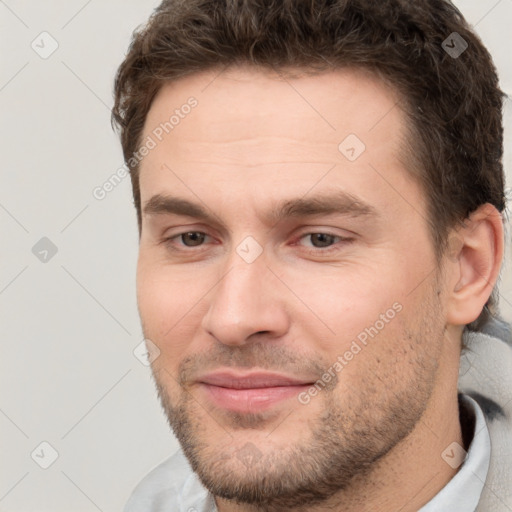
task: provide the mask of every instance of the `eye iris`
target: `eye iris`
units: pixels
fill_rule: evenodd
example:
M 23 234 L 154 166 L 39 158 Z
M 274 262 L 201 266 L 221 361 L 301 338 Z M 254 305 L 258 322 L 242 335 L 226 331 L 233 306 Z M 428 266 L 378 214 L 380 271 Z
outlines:
M 206 236 L 202 233 L 196 232 L 189 232 L 181 235 L 182 239 L 182 241 L 186 244 L 184 245 L 193 246 L 200 245 L 204 240 L 204 236 Z M 190 237 L 188 238 L 192 241 L 191 245 L 186 243 L 187 237 Z
M 311 234 L 311 238 L 315 247 L 326 247 L 330 245 L 334 242 L 334 236 L 332 235 L 327 234 L 323 233 L 316 233 L 312 235 Z M 315 240 L 319 241 L 320 243 L 319 245 L 315 245 Z

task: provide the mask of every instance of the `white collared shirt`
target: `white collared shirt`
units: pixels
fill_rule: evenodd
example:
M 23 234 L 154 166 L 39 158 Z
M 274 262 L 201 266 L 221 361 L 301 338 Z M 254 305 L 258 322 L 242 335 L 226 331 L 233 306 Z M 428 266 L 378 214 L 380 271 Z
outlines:
M 459 470 L 440 492 L 417 512 L 424 512 L 455 511 L 462 512 L 474 512 L 477 508 L 487 475 L 490 463 L 491 445 L 489 433 L 483 412 L 477 402 L 467 395 L 461 393 L 461 400 L 463 404 L 475 417 L 475 426 L 473 436 L 466 457 Z

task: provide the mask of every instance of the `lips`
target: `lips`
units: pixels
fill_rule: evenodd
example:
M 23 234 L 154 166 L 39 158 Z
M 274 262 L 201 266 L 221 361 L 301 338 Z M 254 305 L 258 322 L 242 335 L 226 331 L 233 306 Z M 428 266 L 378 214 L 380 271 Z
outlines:
M 262 388 L 286 386 L 308 385 L 311 382 L 293 378 L 281 374 L 267 373 L 254 373 L 243 375 L 239 375 L 228 372 L 216 372 L 202 377 L 198 380 L 203 383 L 227 388 L 240 389 Z
M 221 409 L 242 413 L 251 413 L 260 412 L 275 406 L 298 395 L 313 383 L 309 380 L 300 379 L 280 374 L 267 372 L 237 373 L 230 371 L 220 371 L 205 375 L 196 380 L 208 400 Z

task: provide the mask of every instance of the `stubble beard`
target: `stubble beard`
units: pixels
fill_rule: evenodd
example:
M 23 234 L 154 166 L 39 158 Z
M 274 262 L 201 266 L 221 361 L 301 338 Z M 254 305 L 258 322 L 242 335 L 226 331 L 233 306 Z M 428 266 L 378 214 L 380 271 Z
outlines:
M 247 505 L 246 510 L 273 512 L 305 509 L 323 503 L 331 502 L 351 485 L 355 477 L 364 477 L 373 471 L 376 463 L 412 432 L 425 411 L 436 382 L 437 360 L 419 346 L 428 342 L 435 353 L 443 337 L 444 327 L 438 325 L 437 308 L 429 307 L 430 313 L 425 315 L 421 325 L 412 330 L 403 329 L 401 341 L 416 353 L 413 373 L 408 382 L 393 390 L 386 389 L 386 384 L 397 369 L 391 367 L 383 370 L 382 366 L 366 367 L 368 379 L 361 379 L 360 384 L 351 396 L 337 396 L 335 386 L 324 390 L 313 400 L 322 400 L 321 414 L 305 419 L 309 434 L 282 447 L 273 443 L 271 447 L 251 442 L 255 430 L 273 429 L 286 440 L 286 421 L 297 421 L 309 406 L 297 404 L 291 413 L 281 411 L 282 419 L 276 421 L 272 415 L 258 414 L 244 415 L 224 414 L 218 422 L 198 402 L 189 391 L 182 388 L 179 397 L 171 401 L 167 388 L 157 374 L 153 374 L 159 398 L 170 425 L 192 467 L 205 487 L 215 496 Z M 228 440 L 230 428 L 239 437 L 241 431 L 247 432 L 247 441 L 230 446 L 227 441 L 223 447 L 208 440 L 212 428 L 219 430 L 225 429 Z M 269 362 L 274 360 L 269 345 L 262 344 L 261 354 L 265 352 Z M 386 343 L 385 338 L 372 341 Z M 338 379 L 344 379 L 342 370 Z

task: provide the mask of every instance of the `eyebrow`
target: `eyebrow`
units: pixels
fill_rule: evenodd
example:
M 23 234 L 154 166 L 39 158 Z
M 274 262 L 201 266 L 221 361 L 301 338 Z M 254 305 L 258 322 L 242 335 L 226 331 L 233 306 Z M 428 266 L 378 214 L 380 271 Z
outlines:
M 299 218 L 338 214 L 354 217 L 378 217 L 379 215 L 376 209 L 355 196 L 344 191 L 334 191 L 303 198 L 294 198 L 285 200 L 272 206 L 268 213 L 264 215 L 264 220 L 270 224 L 276 224 L 288 218 Z M 178 215 L 192 217 L 207 222 L 218 222 L 218 215 L 210 214 L 207 209 L 197 203 L 181 198 L 168 195 L 156 194 L 147 201 L 143 208 L 144 215 Z

